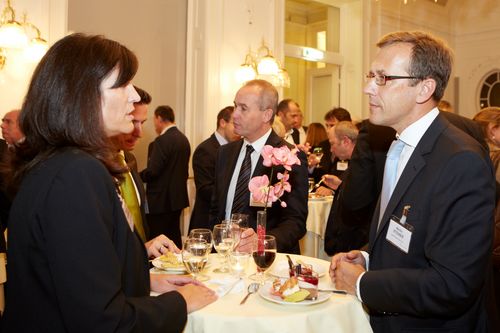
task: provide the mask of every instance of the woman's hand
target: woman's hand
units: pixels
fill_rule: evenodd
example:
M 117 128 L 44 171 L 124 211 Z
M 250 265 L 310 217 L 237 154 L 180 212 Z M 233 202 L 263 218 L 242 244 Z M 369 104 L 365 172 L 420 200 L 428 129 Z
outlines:
M 202 283 L 196 280 L 193 280 L 191 276 L 178 275 L 154 274 L 150 274 L 150 287 L 152 291 L 159 293 L 163 293 L 171 291 L 176 290 L 181 286 L 183 286 L 187 284 L 202 285 Z
M 174 242 L 164 235 L 162 234 L 145 243 L 146 250 L 149 258 L 153 257 L 154 258 L 158 257 L 165 253 L 169 251 L 175 253 L 180 253 L 180 249 L 178 249 Z
M 199 285 L 191 283 L 180 287 L 176 290 L 183 296 L 186 302 L 187 306 L 187 312 L 190 313 L 194 311 L 198 310 L 213 302 L 217 300 L 218 297 L 214 291 L 203 285 Z

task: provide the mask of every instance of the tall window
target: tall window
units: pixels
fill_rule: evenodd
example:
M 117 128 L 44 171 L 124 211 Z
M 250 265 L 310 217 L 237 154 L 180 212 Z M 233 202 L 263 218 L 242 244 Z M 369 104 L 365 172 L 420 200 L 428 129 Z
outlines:
M 479 99 L 479 105 L 481 109 L 486 107 L 493 106 L 500 107 L 500 71 L 497 70 L 486 76 L 482 83 L 481 88 Z

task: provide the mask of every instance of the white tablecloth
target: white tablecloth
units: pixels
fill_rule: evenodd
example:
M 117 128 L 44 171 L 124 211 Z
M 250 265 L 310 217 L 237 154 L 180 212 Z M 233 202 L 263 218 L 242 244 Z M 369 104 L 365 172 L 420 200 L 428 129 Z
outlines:
M 309 200 L 308 203 L 308 208 L 309 210 L 306 223 L 307 231 L 306 235 L 300 241 L 301 252 L 303 255 L 329 260 L 328 256 L 324 251 L 324 238 L 326 226 L 334 197 L 326 197 L 321 199 Z
M 205 308 L 190 314 L 184 332 L 189 333 L 219 333 L 223 332 L 254 333 L 288 333 L 309 333 L 371 332 L 368 317 L 361 304 L 355 296 L 332 294 L 328 300 L 322 303 L 306 306 L 276 304 L 266 300 L 257 294 L 252 294 L 244 305 L 238 305 L 246 293 L 246 287 L 250 280 L 245 279 L 245 291 L 233 290 Z M 217 257 L 214 253 L 210 257 L 210 267 L 203 272 L 214 279 L 221 279 L 225 275 L 213 273 L 212 270 L 219 265 Z M 322 266 L 328 272 L 329 262 L 320 259 L 291 255 L 294 261 L 300 258 L 304 262 Z M 329 277 L 326 273 L 320 280 L 320 288 L 334 288 Z M 245 273 L 249 275 L 255 271 L 255 266 L 252 259 Z M 283 254 L 278 254 L 274 264 L 287 259 Z M 210 280 L 206 283 L 210 287 Z

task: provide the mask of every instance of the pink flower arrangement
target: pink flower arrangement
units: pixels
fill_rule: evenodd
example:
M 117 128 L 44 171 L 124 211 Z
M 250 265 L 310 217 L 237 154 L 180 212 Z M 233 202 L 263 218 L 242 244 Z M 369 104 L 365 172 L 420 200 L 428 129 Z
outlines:
M 279 198 L 286 192 L 291 192 L 291 184 L 288 182 L 289 178 L 289 171 L 291 171 L 293 165 L 301 165 L 300 160 L 297 156 L 297 147 L 290 150 L 287 146 L 277 147 L 276 148 L 266 144 L 263 149 L 261 154 L 263 158 L 263 165 L 268 167 L 283 166 L 285 169 L 284 173 L 277 172 L 278 183 L 270 186 L 270 181 L 267 175 L 253 177 L 250 181 L 248 187 L 251 193 L 252 200 L 257 203 L 261 203 L 265 207 L 279 200 L 282 207 L 287 207 L 286 203 Z M 271 172 L 271 180 L 274 169 L 274 167 Z

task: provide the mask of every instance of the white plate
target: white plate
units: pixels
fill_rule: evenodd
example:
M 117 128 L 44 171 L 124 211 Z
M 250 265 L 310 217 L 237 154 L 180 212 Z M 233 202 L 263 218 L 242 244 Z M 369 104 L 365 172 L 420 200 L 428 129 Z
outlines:
M 289 270 L 288 261 L 286 260 L 282 260 L 277 262 L 266 272 L 274 276 L 282 278 L 289 278 Z M 308 262 L 301 260 L 300 263 L 308 264 L 312 266 L 313 267 L 313 271 L 317 272 L 319 277 L 321 277 L 325 275 L 326 274 L 326 270 L 323 266 L 309 262 Z M 296 265 L 300 262 L 295 262 Z
M 283 300 L 280 296 L 276 296 L 271 294 L 272 284 L 271 282 L 267 282 L 259 289 L 258 294 L 266 300 L 279 304 L 297 306 L 303 306 L 316 304 L 324 302 L 329 299 L 332 294 L 328 293 L 318 292 L 318 298 L 315 300 L 306 300 L 299 302 L 287 302 Z
M 187 271 L 182 263 L 182 261 L 178 261 L 182 264 L 182 266 L 176 267 L 170 267 L 164 266 L 163 262 L 158 258 L 155 258 L 152 262 L 153 266 L 161 270 L 168 271 L 166 272 L 184 273 Z M 180 256 L 179 254 L 178 258 L 178 260 Z

